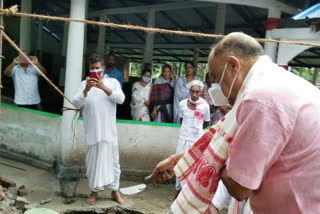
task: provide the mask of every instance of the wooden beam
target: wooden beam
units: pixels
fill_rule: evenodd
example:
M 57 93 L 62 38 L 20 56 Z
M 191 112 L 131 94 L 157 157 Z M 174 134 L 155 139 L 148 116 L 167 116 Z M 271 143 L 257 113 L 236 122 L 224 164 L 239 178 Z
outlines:
M 118 8 L 114 8 L 99 10 L 89 12 L 88 17 L 98 17 L 102 15 L 111 15 L 126 14 L 147 13 L 150 9 L 154 9 L 156 11 L 160 11 L 165 10 L 165 11 L 191 8 L 200 7 L 208 7 L 215 6 L 211 3 L 207 2 L 205 2 L 185 1 L 183 2 L 168 3 L 160 4 L 151 4 L 143 6 L 125 7 Z

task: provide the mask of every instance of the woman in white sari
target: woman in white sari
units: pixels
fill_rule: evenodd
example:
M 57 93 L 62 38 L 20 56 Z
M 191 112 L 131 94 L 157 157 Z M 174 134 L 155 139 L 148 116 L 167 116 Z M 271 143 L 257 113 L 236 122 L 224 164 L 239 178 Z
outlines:
M 151 79 L 151 70 L 147 69 L 146 69 L 142 72 L 141 79 L 141 80 L 133 84 L 132 93 L 132 100 L 130 105 L 131 109 L 131 115 L 133 119 L 133 120 L 144 121 L 150 121 L 150 118 L 149 111 L 148 107 L 150 103 L 150 94 L 152 86 Z

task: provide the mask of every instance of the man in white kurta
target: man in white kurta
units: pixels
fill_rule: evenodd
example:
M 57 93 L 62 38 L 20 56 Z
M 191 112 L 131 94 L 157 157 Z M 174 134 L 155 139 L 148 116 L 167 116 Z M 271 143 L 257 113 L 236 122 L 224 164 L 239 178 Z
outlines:
M 203 133 L 203 129 L 209 125 L 210 119 L 210 108 L 208 103 L 202 98 L 200 96 L 204 86 L 202 82 L 198 80 L 193 80 L 187 84 L 189 91 L 189 98 L 182 100 L 179 104 L 179 115 L 180 121 L 182 125 L 181 126 L 178 144 L 177 143 L 176 153 L 187 152 Z M 177 192 L 174 198 L 178 195 L 182 187 L 178 178 L 176 180 L 176 188 Z
M 89 187 L 92 191 L 88 199 L 88 204 L 94 204 L 98 196 L 98 191 L 103 191 L 105 186 L 106 186 L 112 190 L 112 196 L 118 203 L 123 204 L 123 200 L 120 195 L 119 191 L 120 169 L 118 147 L 118 142 L 116 124 L 116 104 L 121 104 L 124 102 L 125 96 L 118 81 L 103 74 L 103 63 L 102 59 L 96 56 L 90 58 L 89 63 L 90 73 L 95 71 L 97 78 L 89 78 L 81 83 L 81 85 L 78 91 L 72 101 L 76 108 L 82 108 L 87 148 L 86 162 Z

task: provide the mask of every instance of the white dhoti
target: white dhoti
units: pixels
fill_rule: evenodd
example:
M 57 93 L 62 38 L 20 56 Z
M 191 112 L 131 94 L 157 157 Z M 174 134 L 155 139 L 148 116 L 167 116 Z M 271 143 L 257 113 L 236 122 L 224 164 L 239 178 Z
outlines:
M 86 174 L 88 179 L 89 184 L 89 188 L 94 192 L 103 191 L 105 186 L 116 192 L 119 188 L 120 174 L 121 174 L 119 161 L 118 142 L 100 142 L 87 147 L 86 164 L 87 170 Z
M 186 140 L 182 138 L 179 138 L 178 145 L 177 143 L 176 153 L 179 153 L 186 152 L 191 148 L 195 141 L 191 140 Z M 179 191 L 182 189 L 183 183 L 182 185 L 177 177 L 176 180 L 176 190 Z

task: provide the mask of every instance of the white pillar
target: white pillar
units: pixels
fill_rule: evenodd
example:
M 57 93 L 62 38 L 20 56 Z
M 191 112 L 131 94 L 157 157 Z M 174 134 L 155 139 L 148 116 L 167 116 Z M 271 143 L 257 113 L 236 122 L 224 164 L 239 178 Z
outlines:
M 225 26 L 226 10 L 226 5 L 224 4 L 217 4 L 216 12 L 215 27 L 215 33 L 217 33 L 224 34 L 225 32 Z
M 69 23 L 68 22 L 64 22 L 64 29 L 63 33 L 62 48 L 62 54 L 61 52 L 62 56 L 66 57 L 64 56 L 66 56 L 68 40 L 68 27 Z
M 42 43 L 43 39 L 42 41 L 43 27 L 43 20 L 39 20 L 38 25 L 37 40 L 37 50 L 39 58 L 40 63 L 42 60 L 42 52 L 43 44 L 42 46 L 43 42 Z
M 67 49 L 68 33 L 68 22 L 64 22 L 64 28 L 62 42 L 62 46 L 61 53 L 64 63 L 66 60 L 66 55 Z M 65 74 L 66 64 L 64 64 L 60 69 L 59 82 L 59 86 L 64 86 L 65 84 Z
M 31 50 L 31 29 L 32 25 L 31 24 L 32 22 L 31 18 L 21 17 L 20 18 L 20 39 L 19 46 L 20 44 L 20 49 L 30 52 Z M 21 0 L 21 12 L 26 13 L 32 13 L 32 0 Z
M 279 9 L 275 8 L 269 8 L 268 11 L 268 19 L 265 28 L 266 32 L 265 37 L 267 39 L 272 39 L 271 34 L 271 30 L 281 27 L 280 26 L 281 11 Z M 277 56 L 277 52 L 278 44 L 276 43 L 270 43 L 266 42 L 264 46 L 265 54 L 269 56 L 272 60 L 274 62 L 276 62 Z
M 87 59 L 87 55 L 89 54 L 87 51 L 87 25 L 85 25 L 84 28 L 84 37 L 83 44 L 84 42 L 83 51 L 83 59 L 82 80 L 85 77 L 87 68 L 85 68 Z M 85 0 L 85 15 L 84 19 L 87 19 L 88 14 L 88 10 L 89 0 Z
M 104 57 L 105 43 L 106 28 L 103 26 L 99 26 L 98 41 L 96 49 L 96 52 L 102 56 L 103 57 Z M 99 20 L 100 22 L 104 22 L 105 21 L 104 16 L 101 16 Z
M 146 65 L 150 67 L 151 70 L 152 66 L 153 51 L 154 45 L 154 33 L 147 32 L 146 35 L 146 39 L 145 44 L 143 61 L 145 65 L 146 67 Z M 148 21 L 147 26 L 150 27 L 154 27 L 155 25 L 155 11 L 154 9 L 150 9 L 148 13 Z
M 193 60 L 194 66 L 195 64 L 194 71 L 195 75 L 199 74 L 198 73 L 198 68 L 199 54 L 200 50 L 199 48 L 195 48 L 194 51 Z
M 67 52 L 66 66 L 65 89 L 65 94 L 70 100 L 73 96 L 80 85 L 82 72 L 83 60 L 84 34 L 84 24 L 82 23 L 70 22 L 69 25 L 68 37 Z M 76 113 L 75 111 L 64 111 L 63 113 L 61 127 L 61 150 L 62 160 L 63 164 L 68 165 L 72 164 L 75 160 L 71 158 L 72 156 L 73 134 L 72 123 Z M 86 0 L 71 0 L 70 18 L 85 19 Z M 68 101 L 64 99 L 64 106 L 67 107 L 74 108 Z

